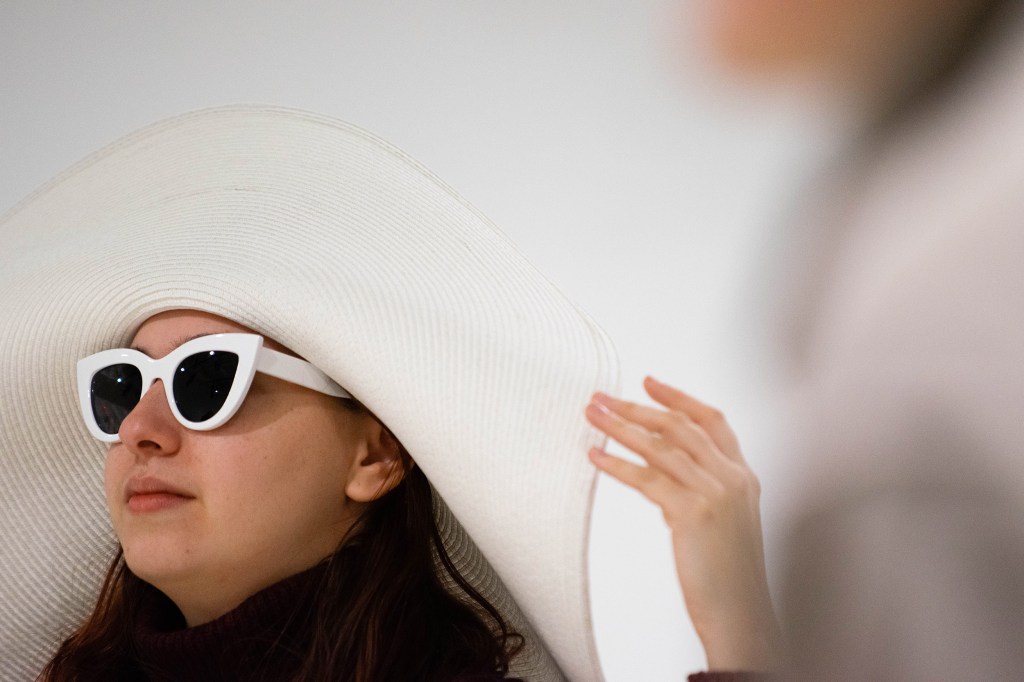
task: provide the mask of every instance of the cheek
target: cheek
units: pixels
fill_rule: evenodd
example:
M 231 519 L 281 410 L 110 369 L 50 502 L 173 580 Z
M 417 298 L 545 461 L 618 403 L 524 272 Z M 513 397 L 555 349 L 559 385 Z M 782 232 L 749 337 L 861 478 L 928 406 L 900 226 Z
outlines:
M 271 574 L 282 576 L 308 566 L 332 551 L 343 535 L 355 511 L 345 493 L 350 467 L 360 446 L 358 424 L 311 396 L 276 386 L 278 390 L 253 393 L 233 420 L 216 431 L 188 433 L 189 466 L 200 500 L 190 541 L 211 564 L 246 571 L 245 566 L 259 564 Z
M 330 424 L 320 424 L 317 420 L 301 419 L 296 415 L 249 434 L 244 438 L 233 442 L 230 448 L 211 453 L 206 464 L 203 485 L 209 491 L 217 490 L 217 504 L 229 509 L 246 509 L 252 522 L 274 525 L 275 519 L 302 517 L 304 508 L 311 514 L 335 514 L 344 508 L 346 479 L 351 445 L 331 436 Z
M 131 459 L 124 446 L 119 444 L 114 446 L 108 451 L 104 467 L 104 488 L 108 511 L 116 531 L 120 518 L 121 507 L 123 503 L 124 485 L 127 472 L 131 465 Z

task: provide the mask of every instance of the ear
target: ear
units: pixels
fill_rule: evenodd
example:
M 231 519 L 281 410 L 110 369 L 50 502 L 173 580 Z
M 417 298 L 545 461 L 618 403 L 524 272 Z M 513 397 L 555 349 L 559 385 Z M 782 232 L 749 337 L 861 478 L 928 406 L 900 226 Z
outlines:
M 352 468 L 345 490 L 347 497 L 358 502 L 370 502 L 389 492 L 403 480 L 405 473 L 402 449 L 397 439 L 378 421 L 367 416 L 367 422 L 362 441 L 352 464 Z

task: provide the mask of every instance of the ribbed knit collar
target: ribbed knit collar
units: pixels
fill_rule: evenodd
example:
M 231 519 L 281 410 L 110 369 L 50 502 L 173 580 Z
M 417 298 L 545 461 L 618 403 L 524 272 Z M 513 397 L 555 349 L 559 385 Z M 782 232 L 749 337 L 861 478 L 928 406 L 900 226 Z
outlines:
M 327 564 L 322 563 L 313 568 L 285 579 L 250 597 L 233 610 L 208 623 L 187 628 L 180 612 L 168 598 L 154 590 L 141 605 L 134 632 L 139 661 L 147 680 L 280 680 L 289 678 L 297 669 L 307 636 L 313 594 Z

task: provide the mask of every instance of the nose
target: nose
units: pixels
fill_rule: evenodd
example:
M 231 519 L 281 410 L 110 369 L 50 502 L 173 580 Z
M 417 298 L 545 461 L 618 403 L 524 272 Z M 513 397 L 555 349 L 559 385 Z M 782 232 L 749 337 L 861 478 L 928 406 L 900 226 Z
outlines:
M 142 397 L 139 402 L 124 419 L 119 430 L 120 441 L 137 457 L 164 456 L 174 454 L 180 447 L 183 426 L 178 423 L 170 409 L 162 382 L 158 379 Z

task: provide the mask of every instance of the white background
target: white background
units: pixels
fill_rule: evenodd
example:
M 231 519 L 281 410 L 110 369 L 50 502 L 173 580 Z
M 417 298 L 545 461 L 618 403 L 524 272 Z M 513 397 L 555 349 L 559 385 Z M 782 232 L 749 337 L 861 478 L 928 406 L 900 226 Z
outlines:
M 641 399 L 640 381 L 646 372 L 678 385 L 727 411 L 763 484 L 768 552 L 773 552 L 781 473 L 773 466 L 774 412 L 761 342 L 750 331 L 758 313 L 761 277 L 798 180 L 820 155 L 821 137 L 780 98 L 740 94 L 716 85 L 695 29 L 696 0 L 556 0 L 408 2 L 215 1 L 151 2 L 4 0 L 0 11 L 0 213 L 67 165 L 132 129 L 185 110 L 233 102 L 265 102 L 310 109 L 352 121 L 392 141 L 431 168 L 499 224 L 535 264 L 607 329 L 620 351 L 624 396 Z M 603 481 L 598 488 L 591 553 L 593 603 L 599 649 L 609 682 L 677 681 L 704 665 L 703 653 L 688 623 L 675 579 L 667 535 L 659 511 L 612 481 Z

